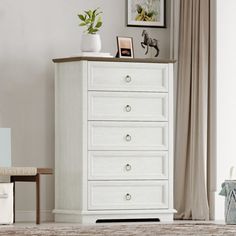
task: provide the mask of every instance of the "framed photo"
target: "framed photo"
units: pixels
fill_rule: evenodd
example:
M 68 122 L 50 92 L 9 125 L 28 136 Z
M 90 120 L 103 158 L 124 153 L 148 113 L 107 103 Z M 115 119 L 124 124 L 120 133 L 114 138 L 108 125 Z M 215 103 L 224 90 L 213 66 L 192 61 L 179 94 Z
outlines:
M 120 58 L 134 58 L 133 41 L 132 37 L 123 37 L 117 36 L 117 40 L 118 56 Z
M 165 25 L 165 0 L 127 0 L 127 26 L 151 27 L 163 28 L 167 27 Z

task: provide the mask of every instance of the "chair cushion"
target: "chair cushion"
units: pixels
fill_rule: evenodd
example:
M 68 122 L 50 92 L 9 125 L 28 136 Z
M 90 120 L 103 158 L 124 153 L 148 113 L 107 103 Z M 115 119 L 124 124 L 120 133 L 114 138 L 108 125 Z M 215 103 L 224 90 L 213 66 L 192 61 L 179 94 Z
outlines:
M 0 167 L 0 176 L 35 176 L 37 173 L 37 168 L 33 167 Z

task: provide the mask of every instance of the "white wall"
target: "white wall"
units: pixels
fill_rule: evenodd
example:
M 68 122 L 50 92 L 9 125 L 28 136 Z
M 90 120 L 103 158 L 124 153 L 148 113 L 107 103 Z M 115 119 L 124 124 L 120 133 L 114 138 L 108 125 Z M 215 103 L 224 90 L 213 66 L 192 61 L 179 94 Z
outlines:
M 224 215 L 224 199 L 222 196 L 218 196 L 222 182 L 229 177 L 229 170 L 231 166 L 236 166 L 236 139 L 235 137 L 236 131 L 236 78 L 235 74 L 236 64 L 235 56 L 236 50 L 236 32 L 233 28 L 236 21 L 236 0 L 217 0 L 217 133 L 217 185 L 216 202 L 215 207 L 216 219 L 223 219 Z
M 7 167 L 11 166 L 11 130 L 8 128 L 0 128 L 0 166 Z M 1 179 L 0 181 L 1 183 Z
M 132 36 L 134 40 L 135 53 L 136 57 L 144 57 L 144 51 L 140 45 L 142 28 L 126 27 L 125 19 L 126 7 L 126 0 L 27 0 L 0 0 L 0 127 L 12 127 L 12 158 L 14 166 L 54 167 L 54 75 L 52 59 L 56 57 L 73 56 L 79 53 L 82 29 L 78 27 L 77 13 L 89 8 L 95 8 L 99 6 L 104 11 L 104 26 L 101 31 L 104 52 L 116 53 L 116 35 Z M 34 184 L 18 184 L 16 191 L 16 208 L 21 219 L 31 219 L 35 201 Z M 148 29 L 151 36 L 160 39 L 160 58 L 168 58 L 170 51 L 170 29 L 169 25 L 170 5 L 170 0 L 167 0 L 167 29 Z M 53 177 L 43 177 L 42 186 L 42 210 L 53 210 L 54 202 L 54 192 Z

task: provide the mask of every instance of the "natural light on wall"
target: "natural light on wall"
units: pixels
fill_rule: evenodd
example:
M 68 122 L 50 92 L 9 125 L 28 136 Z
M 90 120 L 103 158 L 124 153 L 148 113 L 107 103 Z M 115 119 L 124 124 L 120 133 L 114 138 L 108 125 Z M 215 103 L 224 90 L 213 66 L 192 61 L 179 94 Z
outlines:
M 11 165 L 11 129 L 7 128 L 0 128 L 0 167 L 10 167 Z
M 218 195 L 221 184 L 224 180 L 229 178 L 229 171 L 231 166 L 235 166 L 236 170 L 236 33 L 235 29 L 236 19 L 236 0 L 217 0 L 217 134 L 217 186 L 215 210 L 216 219 L 223 219 L 224 215 L 224 198 Z

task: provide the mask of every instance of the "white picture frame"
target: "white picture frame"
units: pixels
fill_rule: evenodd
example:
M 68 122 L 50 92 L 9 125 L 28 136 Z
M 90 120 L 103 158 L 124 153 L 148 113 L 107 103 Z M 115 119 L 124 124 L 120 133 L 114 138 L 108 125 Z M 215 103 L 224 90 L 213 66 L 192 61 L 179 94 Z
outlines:
M 117 40 L 118 56 L 120 58 L 134 58 L 133 40 L 133 38 L 131 37 L 127 37 L 117 36 Z

